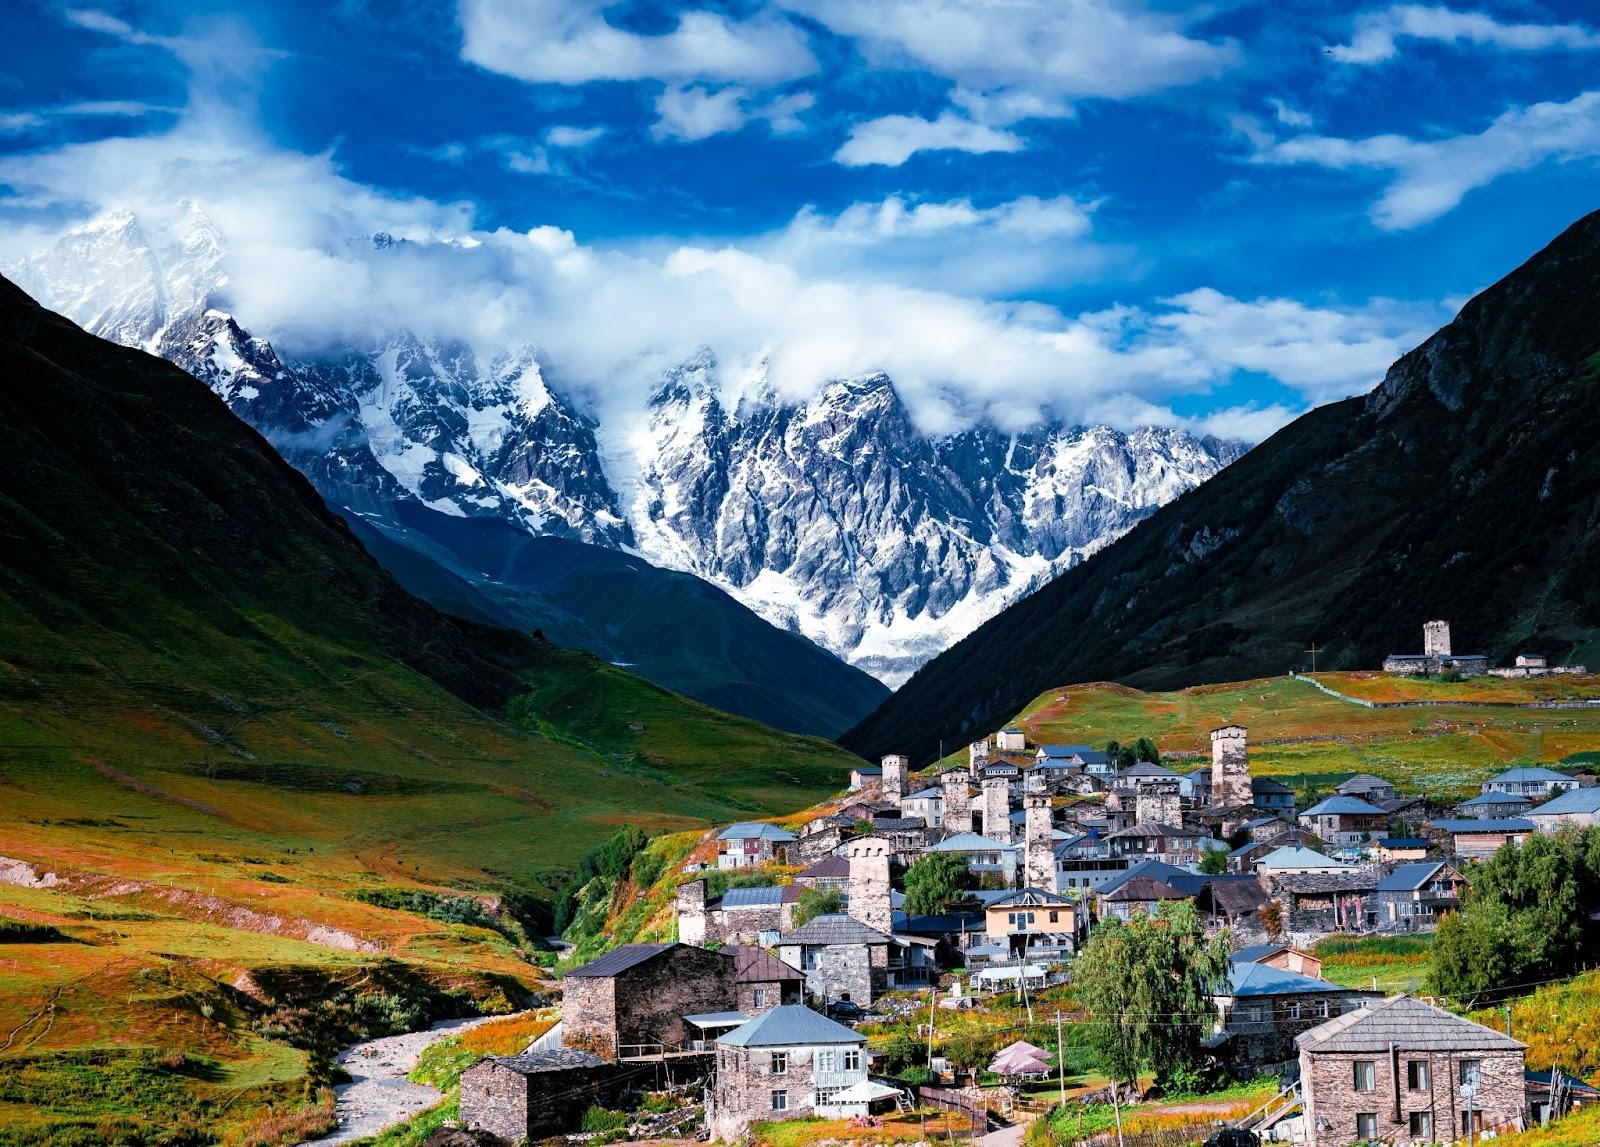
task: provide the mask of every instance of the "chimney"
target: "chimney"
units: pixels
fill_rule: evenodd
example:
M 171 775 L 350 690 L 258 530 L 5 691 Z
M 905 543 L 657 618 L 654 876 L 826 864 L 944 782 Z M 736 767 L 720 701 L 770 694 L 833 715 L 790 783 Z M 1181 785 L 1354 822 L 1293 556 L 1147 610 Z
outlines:
M 692 945 L 703 945 L 707 939 L 707 923 L 706 904 L 707 882 L 703 878 L 677 885 L 675 900 L 675 909 L 679 942 Z
M 846 844 L 849 867 L 849 895 L 847 909 L 849 916 L 885 934 L 892 934 L 893 916 L 890 892 L 890 868 L 891 842 L 882 837 L 869 835 L 852 839 Z
M 895 754 L 888 754 L 881 759 L 882 773 L 882 799 L 898 805 L 905 795 L 905 783 L 909 762 L 906 756 Z
M 1052 800 L 1046 794 L 1029 794 L 1023 798 L 1025 810 L 1024 859 L 1022 883 L 1024 887 L 1034 887 L 1052 892 L 1056 891 L 1055 863 L 1052 830 Z
M 943 797 L 943 827 L 947 836 L 973 831 L 973 820 L 970 802 L 969 780 L 966 771 L 956 768 L 940 774 Z
M 1001 844 L 1011 844 L 1012 828 L 1010 818 L 1010 786 L 1007 780 L 1000 778 L 988 778 L 981 782 L 982 798 L 982 836 Z

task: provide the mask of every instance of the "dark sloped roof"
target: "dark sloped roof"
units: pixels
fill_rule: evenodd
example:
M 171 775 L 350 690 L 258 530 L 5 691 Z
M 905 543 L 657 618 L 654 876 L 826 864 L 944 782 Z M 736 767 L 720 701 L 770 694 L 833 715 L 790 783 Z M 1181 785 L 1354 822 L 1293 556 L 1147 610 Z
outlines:
M 676 946 L 672 942 L 651 944 L 630 944 L 622 945 L 588 963 L 565 973 L 566 978 L 608 978 L 647 961 Z
M 1228 883 L 1213 883 L 1209 885 L 1211 899 L 1218 909 L 1230 915 L 1258 911 L 1270 901 L 1264 890 L 1254 881 Z
M 849 863 L 847 858 L 837 855 L 830 855 L 800 872 L 795 879 L 816 879 L 849 877 Z
M 843 913 L 829 913 L 817 916 L 793 932 L 780 936 L 779 945 L 815 945 L 819 946 L 849 944 L 886 945 L 892 942 L 890 937 Z
M 1184 893 L 1166 883 L 1147 876 L 1138 876 L 1124 882 L 1112 892 L 1102 898 L 1111 902 L 1170 900 L 1187 899 Z
M 607 1067 L 609 1062 L 589 1052 L 576 1049 L 560 1047 L 534 1052 L 526 1052 L 512 1056 L 487 1056 L 478 1063 L 491 1062 L 525 1075 L 582 1068 Z
M 1399 865 L 1377 883 L 1377 891 L 1413 891 L 1431 879 L 1444 865 L 1443 861 L 1421 861 Z
M 1375 816 L 1383 814 L 1383 810 L 1358 797 L 1346 795 L 1341 795 L 1326 798 L 1300 815 L 1304 816 L 1329 815 L 1360 815 Z
M 1264 794 L 1293 795 L 1296 790 L 1270 777 L 1253 777 L 1252 782 L 1252 791 L 1256 794 Z
M 759 947 L 747 945 L 735 945 L 725 949 L 735 958 L 736 982 L 748 982 L 799 981 L 804 979 L 802 973 Z
M 1351 891 L 1366 891 L 1375 890 L 1378 880 L 1377 874 L 1367 870 L 1356 869 L 1345 872 L 1324 872 L 1296 874 L 1273 878 L 1277 888 L 1293 893 L 1306 894 Z
M 989 903 L 987 908 L 1072 904 L 1071 900 L 1052 891 L 1030 886 L 1013 892 Z
M 1535 826 L 1532 821 L 1522 818 L 1491 818 L 1469 819 L 1441 819 L 1430 822 L 1434 829 L 1452 834 L 1477 832 L 1486 833 L 1524 833 L 1533 831 Z
M 1392 1045 L 1404 1051 L 1463 1051 L 1524 1049 L 1526 1045 L 1494 1029 L 1477 1024 L 1403 994 L 1370 1006 L 1347 1013 L 1299 1035 L 1296 1039 L 1297 1046 L 1314 1052 L 1384 1052 Z

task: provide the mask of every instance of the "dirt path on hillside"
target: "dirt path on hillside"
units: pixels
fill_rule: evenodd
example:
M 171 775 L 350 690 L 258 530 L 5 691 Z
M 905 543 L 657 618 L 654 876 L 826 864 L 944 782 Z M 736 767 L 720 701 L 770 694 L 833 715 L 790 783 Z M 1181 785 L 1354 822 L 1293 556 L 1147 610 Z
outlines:
M 434 1088 L 409 1082 L 405 1076 L 415 1067 L 424 1049 L 441 1039 L 499 1017 L 478 1017 L 444 1021 L 427 1030 L 371 1040 L 350 1046 L 338 1054 L 335 1061 L 352 1077 L 352 1082 L 335 1087 L 338 1130 L 327 1137 L 305 1142 L 301 1147 L 329 1147 L 373 1135 L 412 1116 L 438 1102 L 443 1096 Z

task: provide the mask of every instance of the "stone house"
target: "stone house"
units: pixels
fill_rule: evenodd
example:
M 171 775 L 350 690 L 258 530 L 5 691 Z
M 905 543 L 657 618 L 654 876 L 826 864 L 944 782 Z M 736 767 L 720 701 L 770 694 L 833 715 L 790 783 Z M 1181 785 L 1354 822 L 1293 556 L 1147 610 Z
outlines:
M 773 824 L 762 822 L 744 822 L 728 826 L 718 836 L 718 867 L 724 869 L 739 868 L 786 860 L 788 849 L 797 839 L 794 834 Z
M 1426 859 L 1429 847 L 1428 840 L 1418 837 L 1385 837 L 1375 841 L 1374 857 L 1380 863 L 1401 863 Z
M 801 927 L 778 938 L 776 945 L 779 959 L 804 974 L 807 991 L 815 998 L 828 1002 L 848 1000 L 864 1008 L 868 1007 L 888 988 L 890 951 L 893 941 L 892 937 L 842 913 L 819 915 Z
M 1480 794 L 1455 806 L 1457 817 L 1463 819 L 1504 819 L 1524 816 L 1534 802 L 1528 797 L 1518 794 L 1494 792 Z
M 1296 795 L 1294 789 L 1272 778 L 1266 777 L 1252 777 L 1251 783 L 1252 793 L 1252 804 L 1256 810 L 1276 816 L 1292 817 L 1296 806 Z
M 1461 860 L 1479 860 L 1487 858 L 1509 843 L 1519 844 L 1535 831 L 1534 821 L 1526 818 L 1505 818 L 1501 819 L 1443 819 L 1430 822 L 1430 828 L 1443 839 L 1447 851 Z
M 1540 832 L 1553 833 L 1564 825 L 1571 825 L 1580 829 L 1589 827 L 1600 821 L 1600 787 L 1587 787 L 1566 791 L 1523 814 Z
M 1014 955 L 1035 955 L 1046 957 L 1075 951 L 1079 925 L 1079 911 L 1075 902 L 1052 891 L 1036 887 L 1026 887 L 991 901 L 984 906 L 985 933 L 991 943 L 1003 945 Z
M 853 1112 L 838 1098 L 849 1089 L 868 1082 L 865 1036 L 808 1008 L 799 1005 L 778 1007 L 721 1036 L 716 1042 L 716 1071 L 706 1096 L 706 1118 L 712 1139 L 732 1144 L 744 1138 L 752 1123 L 808 1117 L 839 1118 Z
M 1111 856 L 1132 859 L 1155 858 L 1174 865 L 1196 864 L 1206 849 L 1206 842 L 1215 839 L 1203 830 L 1160 823 L 1140 822 L 1110 834 L 1108 844 Z
M 759 947 L 739 945 L 725 949 L 735 959 L 736 1010 L 747 1016 L 753 1016 L 777 1006 L 802 1003 L 804 977 L 801 972 Z
M 999 732 L 995 738 L 996 748 L 999 753 L 1022 753 L 1026 751 L 1026 741 L 1024 732 L 1020 729 L 1015 727 L 1007 727 Z
M 848 791 L 854 792 L 859 791 L 868 784 L 881 784 L 884 770 L 878 766 L 861 765 L 852 768 L 848 785 Z
M 1438 916 L 1456 910 L 1468 882 L 1458 870 L 1442 860 L 1425 860 L 1399 865 L 1377 883 L 1374 899 L 1381 929 L 1400 931 L 1429 931 L 1436 926 Z
M 479 1060 L 461 1073 L 459 1091 L 461 1125 L 467 1130 L 486 1132 L 507 1144 L 535 1141 L 579 1130 L 582 1114 L 591 1104 L 609 1105 L 616 1094 L 623 1068 L 588 1052 L 564 1048 L 509 1056 L 490 1056 Z
M 1378 926 L 1378 915 L 1374 899 L 1379 876 L 1373 869 L 1355 868 L 1339 872 L 1309 873 L 1277 877 L 1272 880 L 1270 890 L 1279 903 L 1285 931 L 1294 936 L 1320 936 L 1339 931 L 1368 931 Z
M 1285 1062 L 1296 1057 L 1295 1037 L 1335 1017 L 1382 998 L 1381 993 L 1347 988 L 1316 978 L 1264 963 L 1236 961 L 1230 965 L 1227 985 L 1213 998 L 1218 1009 L 1220 1033 L 1228 1035 L 1235 1060 L 1258 1066 Z
M 1349 796 L 1332 796 L 1319 802 L 1299 815 L 1299 822 L 1302 828 L 1315 834 L 1327 845 L 1337 847 L 1362 844 L 1371 839 L 1389 835 L 1390 817 L 1386 811 L 1362 799 Z
M 1464 676 L 1484 675 L 1488 668 L 1486 655 L 1480 654 L 1453 654 L 1449 624 L 1441 619 L 1425 623 L 1422 653 L 1390 654 L 1383 661 L 1383 671 L 1393 674 L 1434 674 L 1454 672 Z
M 794 876 L 794 882 L 805 887 L 839 892 L 843 898 L 848 898 L 849 882 L 849 862 L 845 857 L 834 853 L 813 864 Z
M 918 816 L 886 816 L 881 814 L 873 818 L 873 833 L 883 837 L 889 841 L 894 855 L 898 862 L 906 866 L 914 862 L 928 844 L 930 835 L 926 821 Z
M 1019 846 L 1004 844 L 969 831 L 950 836 L 926 849 L 931 853 L 950 853 L 962 857 L 972 873 L 980 878 L 989 877 L 1002 888 L 1015 885 L 1021 850 Z
M 694 1038 L 683 1016 L 730 1010 L 737 999 L 735 958 L 731 955 L 681 943 L 625 944 L 589 963 L 566 972 L 563 978 L 563 1045 L 568 1048 L 589 1052 L 609 1061 L 685 1048 Z
M 1576 777 L 1544 767 L 1517 767 L 1506 771 L 1482 783 L 1482 793 L 1498 793 L 1527 796 L 1531 799 L 1544 799 L 1559 792 L 1580 787 L 1581 783 Z
M 1350 866 L 1313 849 L 1300 845 L 1282 844 L 1250 862 L 1251 869 L 1264 879 L 1273 879 L 1281 876 L 1314 873 L 1347 871 Z
M 1476 1141 L 1483 1130 L 1522 1126 L 1526 1119 L 1525 1045 L 1493 1029 L 1472 1022 L 1403 994 L 1333 1019 L 1296 1037 L 1304 1102 L 1303 1122 L 1307 1147 L 1343 1147 L 1368 1140 L 1403 1145 Z
M 1233 955 L 1234 961 L 1241 963 L 1260 963 L 1317 979 L 1321 979 L 1322 960 L 1315 954 L 1282 942 L 1270 942 L 1238 949 Z
M 1254 879 L 1239 880 L 1214 878 L 1206 883 L 1195 896 L 1196 909 L 1202 917 L 1210 920 L 1214 929 L 1226 928 L 1236 939 L 1259 937 L 1265 938 L 1268 932 L 1260 913 L 1271 901 L 1263 887 Z
M 1207 805 L 1211 803 L 1212 795 L 1212 776 L 1210 767 L 1201 767 L 1193 770 L 1183 775 L 1182 782 L 1181 795 L 1199 805 Z
M 1392 782 L 1370 774 L 1357 774 L 1344 781 L 1335 788 L 1335 795 L 1355 797 L 1373 804 L 1379 804 L 1396 798 L 1396 789 Z
M 688 944 L 758 944 L 769 941 L 792 925 L 794 903 L 804 885 L 730 888 L 720 897 L 707 900 L 707 880 L 697 879 L 680 884 L 676 890 L 674 906 L 679 941 Z

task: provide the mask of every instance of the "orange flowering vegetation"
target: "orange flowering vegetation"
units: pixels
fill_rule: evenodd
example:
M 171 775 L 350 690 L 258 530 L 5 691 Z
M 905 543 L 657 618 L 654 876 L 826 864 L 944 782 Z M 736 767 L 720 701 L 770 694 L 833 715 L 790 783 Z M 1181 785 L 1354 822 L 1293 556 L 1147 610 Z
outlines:
M 1494 1140 L 1495 1147 L 1591 1147 L 1600 1142 L 1600 1105 L 1590 1105 L 1550 1124 L 1518 1133 L 1502 1135 Z
M 549 1031 L 559 1017 L 558 1009 L 538 1009 L 492 1021 L 470 1029 L 461 1036 L 461 1043 L 464 1050 L 480 1055 L 513 1055 L 521 1052 L 531 1043 Z
M 1512 1031 L 1515 1036 L 1528 1044 L 1527 1065 L 1532 1070 L 1560 1069 L 1585 1079 L 1600 1074 L 1600 972 L 1592 972 L 1565 983 L 1544 986 L 1512 1003 Z M 1497 1028 L 1503 1023 L 1504 1015 L 1502 1008 L 1490 1008 L 1473 1014 L 1472 1019 Z
M 825 1120 L 812 1118 L 753 1125 L 752 1142 L 759 1147 L 808 1147 L 821 1143 L 882 1144 L 908 1143 L 970 1131 L 968 1120 L 935 1110 L 921 1114 L 894 1114 L 878 1117 L 876 1127 L 857 1120 Z

